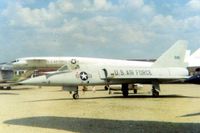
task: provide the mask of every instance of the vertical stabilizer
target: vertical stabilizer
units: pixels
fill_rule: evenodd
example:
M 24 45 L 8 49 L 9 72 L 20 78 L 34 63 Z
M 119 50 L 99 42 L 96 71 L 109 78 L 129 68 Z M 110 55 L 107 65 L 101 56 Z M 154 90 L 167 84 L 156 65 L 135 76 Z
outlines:
M 181 40 L 179 40 L 164 53 L 160 56 L 152 66 L 155 67 L 186 67 L 187 65 L 184 60 L 185 60 L 185 56 L 187 48 L 187 41 Z
M 191 51 L 190 50 L 186 50 L 185 59 L 184 61 L 187 63 L 189 62 Z

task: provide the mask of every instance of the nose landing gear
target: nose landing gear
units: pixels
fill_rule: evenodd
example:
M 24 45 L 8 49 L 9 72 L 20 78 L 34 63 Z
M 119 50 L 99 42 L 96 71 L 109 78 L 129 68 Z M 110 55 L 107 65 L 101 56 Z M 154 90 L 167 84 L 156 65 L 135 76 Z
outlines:
M 78 86 L 76 91 L 74 91 L 73 98 L 74 99 L 79 99 L 78 88 Z

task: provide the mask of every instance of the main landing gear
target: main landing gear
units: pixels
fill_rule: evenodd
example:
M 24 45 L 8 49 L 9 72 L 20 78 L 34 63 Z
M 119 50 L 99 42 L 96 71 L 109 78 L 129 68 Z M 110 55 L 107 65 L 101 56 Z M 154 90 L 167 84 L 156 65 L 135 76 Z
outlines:
M 108 91 L 109 96 L 112 92 L 111 91 L 111 89 L 109 85 L 108 85 L 107 85 L 104 87 L 106 91 Z
M 154 97 L 158 97 L 159 96 L 160 88 L 159 83 L 157 82 L 153 82 L 152 85 L 152 96 Z
M 124 97 L 128 97 L 129 93 L 128 86 L 128 84 L 122 84 L 122 90 L 121 88 L 122 92 L 122 93 Z
M 137 94 L 137 89 L 133 89 L 134 94 Z
M 129 86 L 128 88 L 129 84 L 122 84 L 122 88 L 121 88 L 123 96 L 126 97 L 128 97 L 129 93 Z M 137 94 L 137 89 L 133 86 L 134 89 L 133 90 L 134 94 Z
M 159 97 L 160 88 L 159 83 L 160 82 L 155 81 L 153 82 L 152 83 L 152 96 L 155 97 Z M 129 93 L 128 84 L 122 84 L 122 86 L 121 90 L 124 97 L 128 97 Z M 137 94 L 137 89 L 134 89 L 134 93 Z

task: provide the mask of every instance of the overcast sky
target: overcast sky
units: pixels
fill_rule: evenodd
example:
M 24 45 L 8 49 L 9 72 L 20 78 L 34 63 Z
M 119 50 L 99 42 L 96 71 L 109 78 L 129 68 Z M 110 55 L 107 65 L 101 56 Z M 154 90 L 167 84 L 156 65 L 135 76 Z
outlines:
M 179 39 L 188 40 L 189 44 L 188 48 L 193 51 L 200 47 L 200 0 L 0 0 L 0 62 L 10 61 L 20 57 L 35 56 L 74 56 L 99 57 L 123 59 L 132 58 L 156 58 L 163 52 Z

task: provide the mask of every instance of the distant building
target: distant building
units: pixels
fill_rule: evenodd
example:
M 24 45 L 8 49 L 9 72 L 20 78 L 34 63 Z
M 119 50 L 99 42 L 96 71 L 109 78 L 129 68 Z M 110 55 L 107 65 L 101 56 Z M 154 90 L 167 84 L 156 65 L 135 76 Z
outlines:
M 12 65 L 6 64 L 0 64 L 0 82 L 12 81 L 11 80 L 13 79 L 14 73 Z

